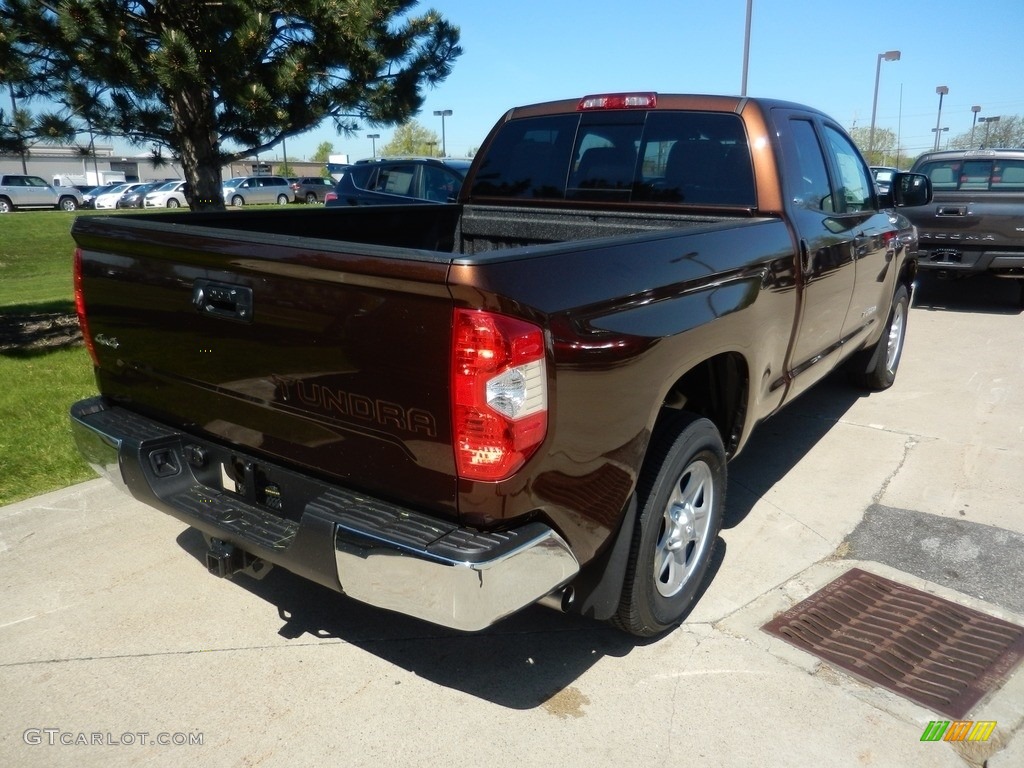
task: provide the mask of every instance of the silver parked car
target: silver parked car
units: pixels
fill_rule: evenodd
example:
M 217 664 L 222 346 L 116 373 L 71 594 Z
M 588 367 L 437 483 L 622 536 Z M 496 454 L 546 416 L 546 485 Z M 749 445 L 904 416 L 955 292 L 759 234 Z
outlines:
M 249 204 L 256 204 L 263 203 L 284 205 L 293 201 L 294 194 L 287 179 L 279 176 L 250 176 L 234 178 L 223 182 L 223 191 L 224 201 L 226 205 L 238 207 Z
M 0 174 L 0 214 L 9 212 L 19 208 L 55 208 L 73 212 L 83 204 L 83 195 L 74 187 L 53 187 L 40 177 L 20 174 Z

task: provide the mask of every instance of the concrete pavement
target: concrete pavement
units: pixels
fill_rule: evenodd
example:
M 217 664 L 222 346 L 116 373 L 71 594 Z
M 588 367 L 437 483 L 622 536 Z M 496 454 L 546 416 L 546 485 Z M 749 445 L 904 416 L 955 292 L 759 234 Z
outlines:
M 534 607 L 478 635 L 465 635 L 377 611 L 276 569 L 262 580 L 216 580 L 204 571 L 200 536 L 95 480 L 0 509 L 0 766 L 167 765 L 195 762 L 218 766 L 373 765 L 603 766 L 640 764 L 739 766 L 1024 766 L 1024 667 L 966 718 L 998 722 L 990 741 L 968 745 L 919 741 L 928 721 L 947 719 L 891 693 L 868 685 L 759 630 L 762 624 L 854 566 L 1024 625 L 1024 515 L 1024 318 L 1015 305 L 1016 287 L 990 279 L 960 284 L 924 284 L 911 311 L 907 347 L 895 387 L 866 397 L 834 376 L 759 428 L 747 451 L 731 465 L 729 508 L 713 583 L 683 627 L 654 642 L 638 642 L 608 627 Z

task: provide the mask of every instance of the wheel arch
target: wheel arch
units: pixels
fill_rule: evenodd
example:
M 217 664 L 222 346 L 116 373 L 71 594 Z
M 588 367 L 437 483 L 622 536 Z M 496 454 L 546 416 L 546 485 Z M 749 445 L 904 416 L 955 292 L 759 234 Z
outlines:
M 746 431 L 746 418 L 750 384 L 748 363 L 745 357 L 737 351 L 721 353 L 705 360 L 692 367 L 679 377 L 668 389 L 655 422 L 654 431 L 661 429 L 677 411 L 685 411 L 707 418 L 718 428 L 728 457 L 734 455 L 739 447 Z

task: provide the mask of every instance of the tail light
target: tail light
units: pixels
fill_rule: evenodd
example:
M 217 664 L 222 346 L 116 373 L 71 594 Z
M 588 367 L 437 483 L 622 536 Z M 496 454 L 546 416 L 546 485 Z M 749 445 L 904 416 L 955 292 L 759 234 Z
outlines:
M 86 348 L 95 366 L 99 365 L 92 336 L 89 329 L 82 287 L 82 252 L 80 248 L 76 248 L 74 252 L 73 269 L 73 280 L 75 307 Z
M 523 465 L 545 438 L 547 427 L 547 380 L 543 331 L 539 327 L 527 322 L 491 312 L 456 309 L 453 317 L 452 376 L 453 440 L 458 474 L 461 478 L 484 481 L 498 481 L 511 476 Z
M 324 200 L 325 204 L 327 202 L 338 200 L 338 196 L 336 192 L 332 191 L 325 193 Z

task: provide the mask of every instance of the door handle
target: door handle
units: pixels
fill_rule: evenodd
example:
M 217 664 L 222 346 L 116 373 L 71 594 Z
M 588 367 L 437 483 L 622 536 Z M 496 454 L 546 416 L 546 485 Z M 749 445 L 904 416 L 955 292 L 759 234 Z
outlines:
M 812 267 L 812 258 L 808 244 L 805 240 L 801 238 L 799 243 L 800 255 L 800 261 L 801 273 L 805 278 L 810 275 Z
M 203 314 L 242 322 L 251 323 L 253 314 L 253 300 L 251 288 L 201 279 L 195 281 L 193 285 L 192 302 L 196 309 Z

